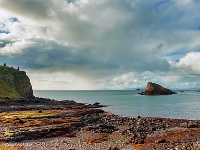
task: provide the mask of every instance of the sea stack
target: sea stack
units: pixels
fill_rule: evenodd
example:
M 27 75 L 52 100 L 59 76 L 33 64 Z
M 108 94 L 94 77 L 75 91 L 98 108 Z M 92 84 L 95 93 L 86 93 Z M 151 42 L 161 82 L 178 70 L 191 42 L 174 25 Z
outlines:
M 148 82 L 147 86 L 145 90 L 146 91 L 144 91 L 138 94 L 143 95 L 167 95 L 176 94 L 176 93 L 166 88 L 165 88 L 158 84 L 150 82 Z

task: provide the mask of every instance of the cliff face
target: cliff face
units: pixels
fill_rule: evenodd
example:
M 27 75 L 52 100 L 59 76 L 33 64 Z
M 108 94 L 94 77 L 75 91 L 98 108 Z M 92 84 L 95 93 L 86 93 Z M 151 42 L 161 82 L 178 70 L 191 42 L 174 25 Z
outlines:
M 32 98 L 33 96 L 33 92 L 29 77 L 25 74 L 27 73 L 23 71 L 18 71 L 20 70 L 12 68 L 5 66 L 0 66 L 0 99 L 16 99 L 24 97 L 25 98 Z
M 176 94 L 176 93 L 172 91 L 157 84 L 150 82 L 147 84 L 146 90 L 139 94 L 144 95 L 165 95 Z

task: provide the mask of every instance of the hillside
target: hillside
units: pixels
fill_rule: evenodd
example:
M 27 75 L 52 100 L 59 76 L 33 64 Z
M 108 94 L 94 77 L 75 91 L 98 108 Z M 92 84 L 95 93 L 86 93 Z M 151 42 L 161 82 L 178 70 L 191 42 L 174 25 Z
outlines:
M 32 88 L 29 77 L 25 74 L 27 73 L 23 71 L 19 71 L 19 69 L 16 69 L 12 67 L 7 67 L 4 63 L 4 66 L 0 66 L 0 99 L 18 99 L 23 97 L 24 98 L 31 98 L 33 97 L 33 93 Z

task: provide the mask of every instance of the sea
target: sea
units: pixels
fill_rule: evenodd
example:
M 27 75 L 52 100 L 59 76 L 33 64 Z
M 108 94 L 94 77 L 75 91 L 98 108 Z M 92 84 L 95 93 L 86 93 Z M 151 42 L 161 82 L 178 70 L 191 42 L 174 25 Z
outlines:
M 172 95 L 154 96 L 149 96 L 139 95 L 140 90 L 34 90 L 34 95 L 38 97 L 48 98 L 58 100 L 73 100 L 77 102 L 92 104 L 98 102 L 103 105 L 108 105 L 107 107 L 101 108 L 107 112 L 111 112 L 118 115 L 124 116 L 135 117 L 139 116 L 146 117 L 155 117 L 170 118 L 183 119 L 196 120 L 200 120 L 200 92 L 196 92 L 191 90 L 181 91 L 174 91 L 178 93 Z

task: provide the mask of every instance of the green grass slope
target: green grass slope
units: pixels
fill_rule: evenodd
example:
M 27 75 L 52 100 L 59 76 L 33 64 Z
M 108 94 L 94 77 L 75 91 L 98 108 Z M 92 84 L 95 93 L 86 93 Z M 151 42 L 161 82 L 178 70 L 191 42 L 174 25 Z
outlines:
M 0 100 L 5 99 L 18 99 L 22 96 L 18 93 L 12 88 L 7 84 L 5 83 L 0 79 Z
M 18 69 L 12 68 L 14 67 L 9 67 L 5 65 L 3 66 L 0 65 L 0 99 L 17 99 L 22 97 L 25 98 L 32 98 L 33 96 L 33 92 L 29 77 L 27 76 L 25 71 L 20 71 L 18 67 Z

